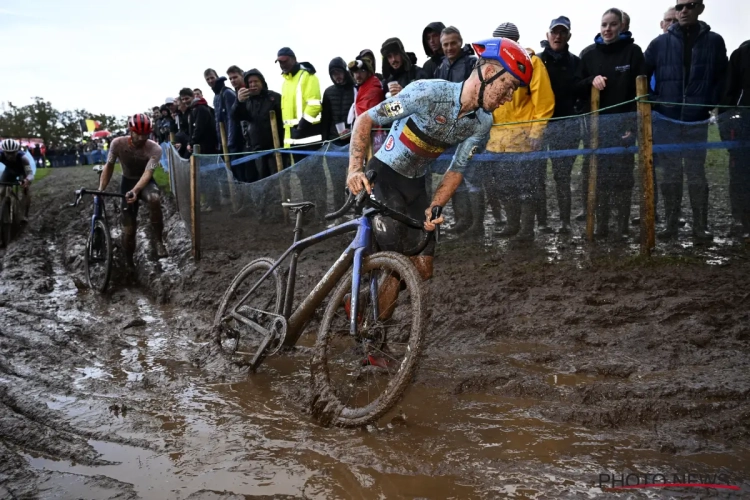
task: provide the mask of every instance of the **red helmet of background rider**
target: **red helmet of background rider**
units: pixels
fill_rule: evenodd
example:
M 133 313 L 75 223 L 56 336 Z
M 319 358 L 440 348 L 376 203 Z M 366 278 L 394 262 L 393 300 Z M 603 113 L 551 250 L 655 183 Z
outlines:
M 129 130 L 137 134 L 142 135 L 147 135 L 151 133 L 153 129 L 152 121 L 146 114 L 139 113 L 130 117 L 128 122 Z

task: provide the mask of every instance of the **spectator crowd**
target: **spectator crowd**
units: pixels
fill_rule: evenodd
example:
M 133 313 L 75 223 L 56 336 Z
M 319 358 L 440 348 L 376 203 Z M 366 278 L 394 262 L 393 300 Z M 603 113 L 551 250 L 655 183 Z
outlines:
M 735 50 L 729 59 L 723 38 L 700 18 L 706 8 L 703 1 L 676 0 L 659 18 L 648 21 L 661 29 L 643 51 L 631 36 L 629 14 L 615 7 L 604 12 L 595 41 L 576 56 L 569 49 L 573 23 L 566 15 L 553 18 L 539 51 L 528 49 L 534 66 L 531 86 L 517 90 L 511 101 L 493 112 L 495 124 L 486 148 L 490 153 L 522 153 L 545 150 L 576 149 L 591 142 L 582 120 L 545 121 L 576 116 L 589 110 L 592 88 L 599 89 L 603 116 L 612 116 L 610 130 L 599 137 L 599 148 L 635 146 L 637 133 L 630 120 L 615 118 L 636 111 L 636 76 L 648 76 L 653 109 L 667 120 L 654 120 L 655 144 L 707 143 L 711 108 L 750 105 L 750 40 Z M 203 72 L 207 92 L 186 87 L 152 110 L 155 124 L 154 139 L 162 143 L 171 140 L 185 158 L 199 145 L 201 155 L 222 153 L 224 139 L 228 153 L 247 154 L 276 148 L 272 127 L 277 128 L 282 147 L 312 149 L 327 141 L 344 147 L 356 117 L 388 98 L 395 96 L 416 79 L 438 79 L 461 83 L 469 77 L 478 59 L 457 28 L 433 21 L 422 32 L 424 64 L 397 37 L 384 40 L 377 55 L 367 48 L 347 59 L 335 56 L 328 64 L 329 85 L 321 92 L 320 76 L 313 63 L 301 61 L 292 48 L 282 47 L 275 58 L 282 74 L 281 94 L 270 90 L 265 76 L 256 69 L 245 70 L 234 64 L 221 75 L 212 67 Z M 472 162 L 453 201 L 457 232 L 467 234 L 482 233 L 485 209 L 492 210 L 500 236 L 531 240 L 537 232 L 553 232 L 547 217 L 547 159 L 518 162 Z M 712 240 L 707 217 L 709 188 L 705 172 L 706 149 L 675 148 L 655 155 L 655 182 L 664 204 L 660 237 L 668 240 L 678 235 L 685 179 L 692 213 L 691 232 L 697 240 Z M 629 232 L 634 179 L 633 154 L 599 155 L 597 183 L 596 234 L 606 238 L 614 226 L 614 237 L 624 240 Z M 731 206 L 737 232 L 750 233 L 750 154 L 730 149 Z M 560 215 L 559 233 L 570 233 L 572 200 L 571 177 L 575 156 L 551 159 L 555 195 Z M 277 171 L 273 154 L 232 167 L 236 181 L 255 182 Z M 722 120 L 720 129 L 723 140 L 749 140 L 750 110 L 744 110 L 734 119 Z M 513 22 L 504 22 L 491 35 L 523 42 L 520 31 Z M 584 211 L 575 218 L 584 221 L 589 167 L 584 163 L 581 192 Z M 284 156 L 284 167 L 302 159 L 293 150 Z M 388 132 L 380 131 L 372 139 L 376 151 Z M 276 123 L 270 121 L 270 111 L 275 112 Z

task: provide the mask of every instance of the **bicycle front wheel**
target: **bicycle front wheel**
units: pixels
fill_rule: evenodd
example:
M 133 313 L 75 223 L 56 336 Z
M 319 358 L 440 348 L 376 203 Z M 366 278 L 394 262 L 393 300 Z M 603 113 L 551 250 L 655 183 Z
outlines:
M 89 233 L 84 260 L 84 265 L 88 283 L 91 289 L 101 292 L 106 291 L 110 279 L 111 273 L 113 250 L 110 232 L 105 219 L 97 219 L 94 223 L 93 230 Z
M 11 200 L 9 196 L 6 196 L 2 201 L 2 205 L 0 205 L 0 242 L 5 249 L 10 243 L 12 236 L 13 223 L 11 209 Z
M 358 311 L 352 311 L 350 296 L 352 280 L 352 271 L 339 283 L 328 304 L 321 324 L 311 365 L 312 401 L 312 413 L 322 424 L 349 427 L 363 426 L 376 421 L 386 413 L 399 401 L 409 384 L 418 364 L 424 341 L 426 321 L 426 295 L 421 278 L 413 264 L 405 256 L 392 252 L 381 252 L 364 259 L 361 275 Z M 350 334 L 350 318 L 354 313 L 357 318 L 357 331 L 355 335 Z

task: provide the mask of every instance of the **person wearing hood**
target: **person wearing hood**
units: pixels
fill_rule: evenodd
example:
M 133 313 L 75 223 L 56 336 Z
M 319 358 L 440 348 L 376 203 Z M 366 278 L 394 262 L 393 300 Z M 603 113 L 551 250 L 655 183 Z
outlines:
M 580 108 L 580 101 L 575 94 L 581 68 L 581 59 L 568 51 L 571 37 L 571 23 L 569 18 L 562 16 L 552 20 L 545 40 L 541 44 L 544 50 L 538 55 L 547 69 L 555 99 L 555 106 L 553 118 L 571 117 L 577 114 Z M 576 156 L 551 159 L 561 224 L 559 230 L 560 234 L 569 234 L 571 229 L 571 207 L 572 203 L 571 184 L 571 175 Z M 552 151 L 578 149 L 581 137 L 577 131 L 580 120 L 559 120 L 550 123 L 545 133 L 545 145 Z
M 383 75 L 377 71 L 377 63 L 374 52 L 369 49 L 364 49 L 358 54 L 357 58 L 365 60 L 369 60 L 374 71 L 375 76 L 382 82 L 383 80 Z
M 547 222 L 546 196 L 545 189 L 547 160 L 505 160 L 493 164 L 491 169 L 492 175 L 486 178 L 485 187 L 496 221 L 500 215 L 499 200 L 506 207 L 507 225 L 498 235 L 505 237 L 514 237 L 519 241 L 533 241 L 535 237 L 535 219 L 542 233 L 550 232 Z M 532 50 L 527 48 L 533 69 L 533 75 L 530 85 L 514 93 L 512 101 L 493 111 L 494 124 L 486 150 L 494 153 L 520 153 L 540 150 L 548 118 L 554 116 L 555 98 L 548 73 L 542 60 Z M 518 42 L 520 34 L 514 23 L 503 23 L 492 33 L 496 37 L 505 37 Z
M 677 126 L 665 120 L 655 120 L 653 126 L 654 144 L 704 143 L 708 141 L 708 121 L 711 107 L 719 103 L 725 88 L 728 64 L 727 52 L 724 39 L 698 18 L 705 10 L 704 2 L 677 0 L 675 7 L 678 23 L 671 26 L 666 33 L 659 36 L 651 42 L 645 53 L 646 75 L 656 77 L 652 100 L 665 103 L 655 105 L 654 110 L 669 119 L 692 123 L 688 125 Z M 693 218 L 692 229 L 694 238 L 699 241 L 709 241 L 714 238 L 707 230 L 709 188 L 705 173 L 706 149 L 658 153 L 654 153 L 654 164 L 661 178 L 661 189 L 665 210 L 666 227 L 658 236 L 663 239 L 675 238 L 678 234 L 679 219 L 682 196 L 683 176 L 687 179 Z
M 244 142 L 240 123 L 231 118 L 231 111 L 232 107 L 236 101 L 236 95 L 234 91 L 226 86 L 227 77 L 218 77 L 216 71 L 210 68 L 204 71 L 204 76 L 206 83 L 210 86 L 214 93 L 213 103 L 217 137 L 218 144 L 221 144 L 220 123 L 223 123 L 227 137 L 227 145 L 229 153 L 239 153 L 243 151 L 244 147 Z M 241 174 L 242 179 L 236 179 L 241 182 L 245 182 L 243 172 L 237 172 Z
M 427 62 L 423 65 L 423 70 L 426 75 L 425 79 L 431 79 L 435 78 L 435 73 L 438 67 L 441 63 L 444 55 L 440 41 L 440 36 L 445 26 L 442 22 L 432 22 L 425 27 L 422 36 L 423 47 L 428 58 Z
M 218 154 L 217 141 L 215 130 L 215 120 L 206 100 L 203 98 L 194 98 L 194 92 L 189 88 L 182 88 L 179 93 L 181 104 L 188 106 L 189 127 L 187 132 L 189 137 L 188 147 L 188 151 L 192 153 L 194 145 L 199 145 L 201 149 L 200 154 Z
M 427 75 L 420 67 L 415 64 L 416 58 L 414 54 L 406 52 L 400 39 L 394 37 L 386 40 L 381 47 L 381 55 L 383 59 L 383 74 L 382 79 L 386 99 L 396 95 L 404 88 L 415 80 L 426 79 Z
M 470 45 L 464 46 L 461 34 L 457 28 L 450 26 L 442 31 L 440 37 L 441 46 L 444 54 L 445 54 L 440 64 L 434 74 L 435 78 L 458 83 L 465 81 L 471 74 L 477 59 Z
M 634 117 L 624 114 L 636 112 L 637 106 L 633 101 L 637 95 L 636 78 L 644 73 L 645 69 L 643 53 L 632 37 L 622 37 L 623 16 L 621 10 L 612 8 L 606 11 L 602 18 L 600 33 L 595 38 L 596 48 L 584 54 L 581 60 L 581 80 L 577 83 L 579 97 L 590 101 L 592 85 L 600 91 L 600 102 L 599 141 L 599 148 L 634 146 L 637 134 Z M 609 220 L 612 207 L 617 211 L 617 237 L 621 239 L 628 237 L 634 180 L 634 156 L 630 154 L 599 155 L 596 192 L 596 236 L 605 238 L 609 233 Z
M 238 122 L 245 121 L 249 124 L 247 142 L 247 151 L 254 152 L 274 149 L 274 145 L 270 117 L 270 112 L 275 110 L 276 118 L 276 126 L 278 131 L 283 130 L 280 94 L 269 90 L 265 79 L 261 72 L 256 69 L 252 69 L 243 73 L 244 88 L 240 88 L 237 95 L 238 99 L 233 106 L 231 112 L 233 119 Z M 259 158 L 255 161 L 256 171 L 248 170 L 250 182 L 268 177 L 276 171 L 275 158 L 270 154 Z
M 299 63 L 294 52 L 287 46 L 278 51 L 276 62 L 280 65 L 284 81 L 282 87 L 282 117 L 284 125 L 284 148 L 321 142 L 322 138 L 320 127 L 322 105 L 321 98 L 320 85 L 314 66 L 307 62 Z M 303 156 L 293 155 L 295 162 L 301 160 Z
M 719 118 L 719 130 L 723 141 L 733 141 L 750 142 L 750 40 L 743 42 L 732 54 L 729 61 L 726 90 L 721 102 L 722 106 L 737 106 L 741 108 L 730 109 Z M 730 205 L 734 223 L 730 231 L 729 237 L 742 236 L 746 242 L 750 242 L 750 148 L 745 148 L 729 149 L 729 189 Z
M 348 116 L 355 99 L 355 84 L 345 61 L 340 57 L 336 57 L 329 62 L 329 74 L 333 84 L 326 89 L 323 95 L 322 116 L 321 122 L 323 140 L 336 140 L 336 145 L 344 145 L 349 143 L 348 135 L 351 125 Z M 346 136 L 339 139 L 340 136 Z
M 169 142 L 171 133 L 174 128 L 174 121 L 171 114 L 169 105 L 165 104 L 160 107 L 160 115 L 158 121 L 155 122 L 156 125 L 155 130 L 157 137 L 159 143 Z

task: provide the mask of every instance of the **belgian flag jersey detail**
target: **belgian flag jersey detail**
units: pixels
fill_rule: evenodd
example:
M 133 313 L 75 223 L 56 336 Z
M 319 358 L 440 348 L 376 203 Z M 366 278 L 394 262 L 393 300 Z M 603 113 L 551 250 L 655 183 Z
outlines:
M 409 85 L 397 95 L 390 98 L 368 111 L 369 116 L 380 126 L 392 125 L 389 134 L 375 156 L 395 171 L 407 177 L 420 177 L 424 175 L 428 166 L 453 145 L 459 144 L 449 169 L 462 173 L 474 153 L 485 147 L 493 121 L 492 114 L 481 109 L 458 118 L 461 106 L 460 99 L 463 84 L 437 80 L 420 80 Z

